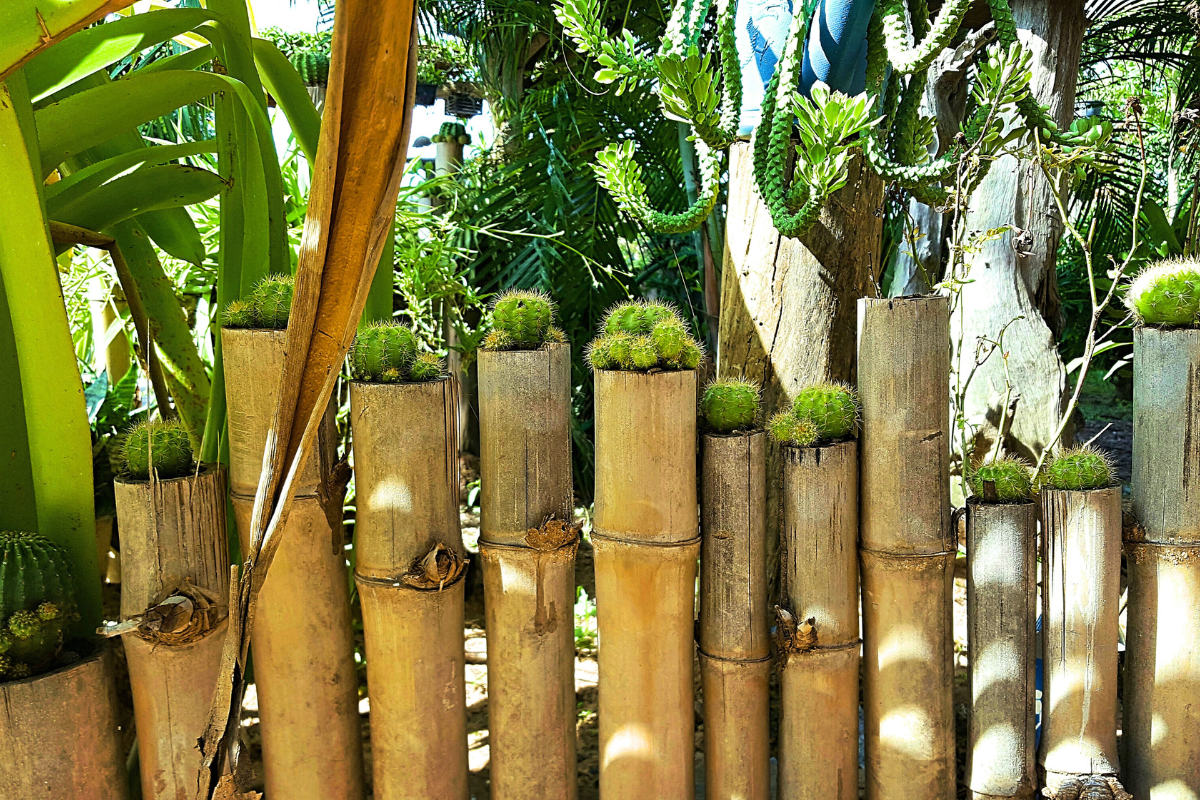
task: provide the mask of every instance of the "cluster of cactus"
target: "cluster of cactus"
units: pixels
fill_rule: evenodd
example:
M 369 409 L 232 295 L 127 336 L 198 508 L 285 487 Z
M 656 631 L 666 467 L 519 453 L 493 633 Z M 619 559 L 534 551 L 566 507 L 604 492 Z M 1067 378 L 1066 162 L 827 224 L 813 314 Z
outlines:
M 1144 270 L 1133 282 L 1126 295 L 1126 304 L 1143 325 L 1167 327 L 1193 327 L 1200 323 L 1200 258 L 1178 258 L 1159 263 Z
M 287 327 L 294 291 L 294 277 L 290 276 L 267 276 L 255 286 L 245 300 L 234 300 L 227 305 L 222 316 L 222 323 L 225 328 L 274 329 L 281 330 Z
M 729 433 L 750 428 L 753 426 L 758 413 L 760 401 L 760 392 L 757 385 L 743 379 L 722 379 L 714 382 L 706 388 L 701 401 L 701 413 L 709 429 L 718 433 Z
M 295 53 L 290 60 L 303 82 L 308 86 L 327 85 L 330 63 L 330 57 L 327 53 L 308 50 Z
M 471 136 L 467 133 L 465 125 L 459 122 L 446 122 L 441 125 L 438 133 L 431 138 L 434 143 L 455 143 L 463 145 L 469 145 L 472 140 Z
M 39 533 L 0 531 L 0 680 L 25 678 L 53 667 L 64 643 L 64 631 L 79 619 L 74 586 L 66 551 Z
M 1067 449 L 1043 467 L 1039 477 L 1040 485 L 1059 490 L 1081 491 L 1106 488 L 1113 484 L 1115 477 L 1113 465 L 1104 453 L 1088 446 Z
M 1033 497 L 1035 490 L 1031 469 L 1025 461 L 1015 457 L 1007 456 L 1001 458 L 989 460 L 975 466 L 967 472 L 968 483 L 973 495 L 988 502 L 1011 503 L 1025 502 Z
M 152 470 L 157 479 L 164 480 L 182 477 L 192 473 L 195 467 L 192 447 L 187 428 L 182 422 L 175 420 L 160 420 L 140 423 L 127 433 L 120 455 L 120 462 L 123 473 L 136 480 L 149 480 Z
M 350 369 L 353 378 L 358 381 L 380 383 L 421 382 L 439 379 L 443 374 L 441 360 L 434 353 L 418 352 L 418 342 L 412 331 L 401 323 L 385 322 L 372 324 L 357 333 L 349 355 Z
M 674 308 L 658 301 L 635 301 L 621 303 L 611 308 L 601 328 L 601 333 L 589 345 L 586 356 L 591 367 L 596 370 L 616 370 L 645 371 L 657 368 L 675 370 L 696 369 L 703 358 L 703 348 L 690 334 L 686 324 Z
M 832 442 L 852 437 L 857 431 L 859 415 L 859 405 L 854 390 L 837 383 L 822 383 L 807 387 L 798 394 L 791 407 L 776 413 L 768 423 L 768 431 L 778 443 L 790 446 L 805 447 Z
M 493 329 L 485 338 L 482 344 L 483 349 L 492 351 L 537 349 L 548 343 L 563 343 L 567 341 L 564 333 L 552 324 L 555 312 L 554 305 L 548 296 L 540 292 L 524 290 L 511 290 L 499 296 L 493 304 L 491 315 Z

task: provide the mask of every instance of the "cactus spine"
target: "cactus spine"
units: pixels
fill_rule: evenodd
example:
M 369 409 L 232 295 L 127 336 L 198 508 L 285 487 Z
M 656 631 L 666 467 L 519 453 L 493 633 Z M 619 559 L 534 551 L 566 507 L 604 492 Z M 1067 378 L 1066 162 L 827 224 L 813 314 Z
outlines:
M 271 275 L 265 278 L 255 286 L 245 300 L 231 301 L 222 312 L 222 325 L 232 328 L 273 329 L 279 330 L 287 328 L 294 289 L 294 278 L 290 276 Z
M 194 467 L 193 451 L 186 426 L 178 420 L 160 420 L 138 424 L 127 435 L 121 453 L 121 464 L 125 473 L 137 480 L 149 480 L 153 469 L 154 477 L 164 480 L 182 477 L 192 472 Z
M 548 296 L 540 292 L 514 290 L 502 294 L 493 305 L 492 312 L 493 334 L 485 339 L 484 346 L 487 350 L 535 349 L 562 336 L 561 331 L 552 327 L 554 312 L 554 305 Z
M 705 389 L 701 404 L 701 411 L 704 419 L 710 429 L 718 433 L 728 433 L 752 427 L 759 409 L 760 393 L 757 385 L 743 379 L 727 379 L 714 382 Z
M 1166 327 L 1192 327 L 1200 322 L 1200 261 L 1194 258 L 1180 258 L 1159 263 L 1144 270 L 1131 285 L 1126 296 L 1126 305 L 1135 313 L 1142 324 Z
M 797 396 L 793 404 L 793 412 L 796 417 L 811 419 L 817 427 L 820 439 L 826 441 L 840 439 L 850 436 L 856 431 L 859 417 L 859 408 L 857 399 L 853 390 L 839 384 L 824 383 L 805 388 Z
M 370 325 L 357 333 L 350 354 L 350 371 L 355 380 L 373 382 L 399 382 L 408 376 L 417 354 L 417 340 L 411 330 L 401 324 L 384 322 Z
M 1041 479 L 1042 483 L 1058 490 L 1081 491 L 1107 488 L 1114 483 L 1114 473 L 1112 465 L 1105 454 L 1090 447 L 1081 447 L 1067 450 L 1055 458 L 1043 468 Z
M 968 473 L 968 481 L 972 494 L 986 502 L 1012 503 L 1029 501 L 1033 496 L 1034 489 L 1030 467 L 1027 463 L 1017 457 L 1004 457 L 977 465 Z
M 767 427 L 770 434 L 775 441 L 781 445 L 799 447 L 810 447 L 815 445 L 819 438 L 819 431 L 816 425 L 811 419 L 796 417 L 792 411 L 786 410 L 775 414 L 768 423 Z
M 42 535 L 28 532 L 0 531 L 0 679 L 18 679 L 51 668 L 62 648 L 64 630 L 78 619 L 74 584 L 65 550 Z

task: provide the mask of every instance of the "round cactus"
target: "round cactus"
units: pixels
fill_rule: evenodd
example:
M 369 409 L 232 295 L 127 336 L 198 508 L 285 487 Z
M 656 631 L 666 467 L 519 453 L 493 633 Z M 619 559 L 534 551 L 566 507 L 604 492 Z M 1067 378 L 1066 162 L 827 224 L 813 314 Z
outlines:
M 489 351 L 504 351 L 514 349 L 516 344 L 512 337 L 505 331 L 497 329 L 488 333 L 485 337 L 481 345 L 484 350 Z
M 703 349 L 696 341 L 689 338 L 678 360 L 678 364 L 677 368 L 692 370 L 697 369 L 703 357 Z
M 608 312 L 603 325 L 603 332 L 610 335 L 614 335 L 619 333 L 634 334 L 641 333 L 640 324 L 642 311 L 641 305 L 636 302 L 622 302 L 615 306 Z
M 1005 503 L 1024 502 L 1032 498 L 1034 493 L 1032 477 L 1029 465 L 1020 459 L 1013 457 L 1005 457 L 976 466 L 968 474 L 968 483 L 974 496 L 985 501 Z M 990 499 L 987 484 L 991 484 L 995 493 L 995 499 Z
M 623 332 L 619 332 L 608 337 L 608 350 L 617 369 L 633 369 L 632 353 L 633 337 Z
M 683 323 L 674 317 L 659 321 L 655 324 L 651 332 L 651 337 L 660 355 L 665 359 L 675 359 L 679 358 L 690 338 Z
M 230 328 L 251 328 L 255 326 L 255 318 L 253 309 L 247 301 L 235 300 L 229 303 L 222 314 L 222 326 Z
M 294 282 L 293 276 L 278 276 L 272 275 L 265 278 L 256 285 L 249 296 L 249 304 L 252 308 L 255 323 L 258 328 L 280 330 L 287 328 L 293 296 Z
M 414 381 L 430 381 L 442 377 L 442 366 L 441 359 L 433 353 L 421 353 L 416 357 L 411 366 L 409 377 Z
M 1042 483 L 1054 489 L 1078 491 L 1106 488 L 1114 483 L 1114 473 L 1112 465 L 1105 454 L 1090 447 L 1081 447 L 1066 450 L 1043 468 Z
M 545 294 L 537 292 L 514 290 L 505 293 L 499 297 L 493 305 L 492 316 L 494 327 L 508 334 L 517 347 L 528 349 L 540 347 L 544 343 L 553 318 L 553 304 Z
M 0 674 L 10 678 L 23 677 L 51 666 L 62 647 L 64 630 L 78 620 L 75 591 L 66 550 L 38 533 L 4 531 L 0 533 L 0 655 L 6 662 Z
M 552 325 L 548 327 L 545 337 L 546 343 L 564 344 L 568 343 L 568 339 L 564 331 L 559 328 Z
M 371 325 L 357 332 L 350 354 L 350 370 L 353 378 L 358 381 L 384 383 L 397 382 L 405 379 L 416 358 L 417 344 L 416 337 L 410 329 L 398 323 L 386 322 Z
M 648 370 L 660 367 L 666 369 L 696 369 L 704 355 L 700 347 L 689 335 L 687 325 L 670 305 L 657 301 L 623 302 L 613 307 L 606 316 L 600 335 L 589 348 L 589 363 L 596 369 Z
M 841 385 L 827 383 L 808 387 L 798 394 L 793 405 L 793 410 L 797 418 L 809 418 L 816 424 L 821 440 L 836 440 L 852 435 L 856 429 L 858 417 L 858 406 L 853 391 Z
M 1156 326 L 1171 327 L 1195 326 L 1200 320 L 1200 260 L 1192 258 L 1180 258 L 1160 263 L 1143 271 L 1129 288 L 1126 297 L 1126 304 L 1138 317 L 1143 324 Z
M 630 346 L 630 359 L 634 368 L 640 370 L 646 370 L 651 369 L 658 365 L 659 359 L 659 353 L 652 338 L 648 336 L 638 336 L 633 339 Z
M 639 333 L 651 333 L 658 324 L 665 322 L 673 322 L 678 324 L 680 328 L 684 327 L 682 319 L 672 305 L 661 301 L 654 300 L 641 303 L 641 311 L 639 319 Z
M 588 346 L 585 355 L 588 364 L 594 370 L 606 370 L 616 368 L 619 363 L 611 352 L 611 337 L 607 335 L 602 335 L 593 340 Z
M 816 444 L 819 438 L 819 431 L 815 423 L 811 419 L 797 417 L 793 412 L 785 410 L 777 413 L 769 420 L 767 427 L 770 434 L 775 441 L 782 445 L 800 447 L 810 447 Z
M 701 412 L 710 429 L 720 433 L 727 433 L 752 426 L 758 411 L 759 401 L 759 391 L 757 385 L 743 379 L 728 379 L 717 381 L 709 385 L 704 392 L 701 403 Z
M 160 420 L 138 424 L 127 435 L 121 453 L 121 463 L 125 473 L 136 480 L 149 480 L 153 464 L 156 478 L 163 480 L 182 477 L 191 473 L 194 468 L 193 452 L 187 429 L 182 423 L 176 420 Z

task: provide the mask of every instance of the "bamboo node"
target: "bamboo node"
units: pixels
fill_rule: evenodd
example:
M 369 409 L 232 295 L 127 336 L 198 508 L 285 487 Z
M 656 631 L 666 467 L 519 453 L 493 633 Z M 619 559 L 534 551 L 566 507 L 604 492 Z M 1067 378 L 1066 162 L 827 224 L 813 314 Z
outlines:
M 817 634 L 815 626 L 815 617 L 799 622 L 792 613 L 776 604 L 775 608 L 776 622 L 776 636 L 777 646 L 780 652 L 786 655 L 810 650 L 817 645 Z
M 409 587 L 426 590 L 434 589 L 440 591 L 448 585 L 455 583 L 465 570 L 467 565 L 466 559 L 455 551 L 438 542 L 426 555 L 415 560 L 408 573 L 401 577 L 403 581 Z
M 1066 778 L 1056 790 L 1045 786 L 1041 791 L 1042 796 L 1054 800 L 1133 800 L 1133 796 L 1126 791 L 1115 776 L 1103 775 L 1080 775 Z
M 1134 543 L 1138 543 L 1145 542 L 1147 538 L 1147 532 L 1145 528 L 1135 516 L 1130 508 L 1127 507 L 1122 509 L 1122 537 L 1125 542 Z
M 563 521 L 552 517 L 546 519 L 540 527 L 528 529 L 525 538 L 526 544 L 532 548 L 543 551 L 550 551 L 559 549 L 577 541 L 583 524 L 573 521 Z
M 227 616 L 226 610 L 219 605 L 219 598 L 215 593 L 191 583 L 190 578 L 185 578 L 183 584 L 173 590 L 164 600 L 140 614 L 118 624 L 99 628 L 97 632 L 105 638 L 127 634 L 133 634 L 150 643 L 179 646 L 192 643 L 201 639 L 220 624 Z

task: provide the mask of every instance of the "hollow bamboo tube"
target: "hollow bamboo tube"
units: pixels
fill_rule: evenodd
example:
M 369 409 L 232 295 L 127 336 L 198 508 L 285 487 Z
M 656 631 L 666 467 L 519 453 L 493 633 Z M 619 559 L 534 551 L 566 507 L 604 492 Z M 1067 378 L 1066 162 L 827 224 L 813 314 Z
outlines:
M 337 455 L 332 406 L 319 432 L 317 445 L 297 481 L 295 498 L 281 532 L 283 538 L 259 596 L 252 640 L 252 653 L 262 735 L 266 796 L 302 800 L 361 800 L 365 793 L 353 638 L 340 509 L 333 509 L 332 522 L 317 493 Z M 242 551 L 248 552 L 253 505 L 282 372 L 286 331 L 222 329 L 230 456 L 230 493 Z
M 956 539 L 950 523 L 949 480 L 949 394 L 948 299 L 942 296 L 891 300 L 861 299 L 858 308 L 858 377 L 862 416 L 860 489 L 866 773 L 866 796 L 871 800 L 953 800 L 955 793 L 952 591 Z
M 1043 715 L 1039 762 L 1044 770 L 1046 787 L 1055 792 L 1069 779 L 1086 775 L 1115 776 L 1119 770 L 1116 742 L 1118 621 L 1120 596 L 1121 544 L 1121 489 L 1117 487 L 1087 491 L 1042 490 L 1043 553 L 1043 650 L 1044 668 Z
M 603 798 L 653 797 L 662 800 L 691 800 L 694 796 L 694 721 L 692 676 L 696 571 L 699 546 L 696 486 L 696 415 L 697 381 L 694 371 L 647 374 L 619 371 L 596 371 L 596 496 L 593 534 L 599 635 L 599 687 L 600 791 Z
M 705 734 L 705 796 L 746 800 L 770 800 L 769 678 L 771 669 L 766 564 L 766 436 L 763 432 L 729 435 L 703 435 L 701 514 L 702 535 L 698 639 Z
M 126 800 L 128 784 L 118 731 L 118 709 L 111 651 L 106 643 L 99 643 L 94 651 L 74 664 L 44 675 L 0 683 L 0 754 L 0 786 L 6 800 Z
M 967 589 L 969 672 L 972 699 L 968 744 L 967 785 L 973 800 L 1000 798 L 1033 799 L 1037 791 L 1035 737 L 1035 687 L 1037 592 L 1037 507 L 1036 503 L 992 504 L 973 501 L 968 503 L 967 530 Z
M 379 800 L 426 798 L 433 800 L 467 800 L 468 772 L 464 670 L 464 553 L 458 514 L 457 382 L 452 378 L 413 384 L 351 383 L 351 421 L 354 437 L 354 464 L 357 508 L 355 531 L 355 579 L 362 603 L 371 715 L 374 796 Z M 440 553 L 432 585 L 423 563 L 432 553 Z
M 783 601 L 797 622 L 811 624 L 815 639 L 794 652 L 788 647 L 782 672 L 779 756 L 779 797 L 783 800 L 858 800 L 859 599 L 858 531 L 858 442 L 851 441 L 824 447 L 783 449 Z
M 575 800 L 577 783 L 573 613 L 578 536 L 571 524 L 574 511 L 570 443 L 570 346 L 551 343 L 538 351 L 479 352 L 479 406 L 481 441 L 481 524 L 480 553 L 483 570 L 488 650 L 488 687 L 491 796 L 497 800 Z
M 204 590 L 221 612 L 203 622 L 196 607 L 194 624 L 177 642 L 145 639 L 135 632 L 124 638 L 134 706 L 143 797 L 158 800 L 194 800 L 199 786 L 200 753 L 196 744 L 205 725 L 219 669 L 226 625 L 229 569 L 226 530 L 225 475 L 218 465 L 189 476 L 163 481 L 115 481 L 115 499 L 121 526 L 124 573 L 121 597 L 121 619 L 126 620 L 140 616 L 189 585 Z

